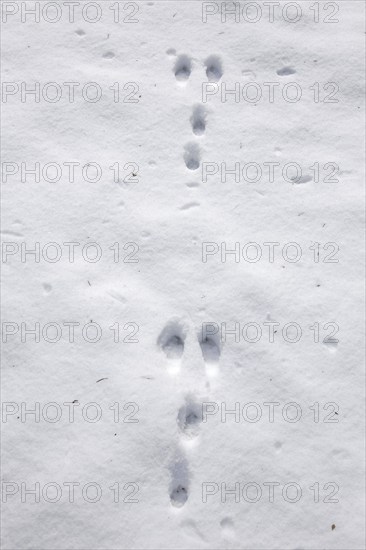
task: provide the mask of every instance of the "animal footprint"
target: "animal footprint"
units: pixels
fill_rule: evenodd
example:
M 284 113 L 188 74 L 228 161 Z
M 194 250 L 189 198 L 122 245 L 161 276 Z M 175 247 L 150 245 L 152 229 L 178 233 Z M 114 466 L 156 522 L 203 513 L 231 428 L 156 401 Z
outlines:
M 219 57 L 215 55 L 211 55 L 206 59 L 205 63 L 206 69 L 206 73 L 207 77 L 210 82 L 218 82 L 221 78 L 223 74 L 222 62 L 221 61 Z
M 177 487 L 175 487 L 171 493 L 170 497 L 172 505 L 176 507 L 182 507 L 188 499 L 188 495 L 186 487 L 183 486 L 179 484 Z
M 276 71 L 277 75 L 282 76 L 288 76 L 296 73 L 296 70 L 291 67 L 286 67 L 288 66 L 281 68 Z
M 190 119 L 191 124 L 193 133 L 196 135 L 201 135 L 205 133 L 206 125 L 206 112 L 205 108 L 201 105 L 196 105 L 194 108 L 192 115 Z
M 189 143 L 185 145 L 184 159 L 186 166 L 189 170 L 196 170 L 199 168 L 200 164 L 200 152 L 199 148 L 197 144 L 193 142 Z
M 202 331 L 199 336 L 199 341 L 204 361 L 205 361 L 208 373 L 212 375 L 217 375 L 218 371 L 219 358 L 221 354 L 220 343 L 219 339 L 216 334 L 209 335 L 206 333 L 206 329 L 202 326 Z
M 192 439 L 198 436 L 199 432 L 199 425 L 202 421 L 202 405 L 194 401 L 192 397 L 187 396 L 185 404 L 181 407 L 178 413 L 177 422 L 179 427 L 181 431 L 188 439 Z
M 224 538 L 229 539 L 233 539 L 235 534 L 234 528 L 234 524 L 231 518 L 227 517 L 226 517 L 221 520 L 220 525 L 222 530 L 222 534 Z
M 192 64 L 190 58 L 186 55 L 185 54 L 178 56 L 178 57 L 174 66 L 174 72 L 175 76 L 178 81 L 183 81 L 183 82 L 188 80 L 190 76 L 192 68 Z
M 162 349 L 168 358 L 169 366 L 169 370 L 172 372 L 176 372 L 180 369 L 181 359 L 184 349 L 184 344 L 186 333 L 185 329 L 180 325 L 178 321 L 171 321 L 163 330 L 160 335 L 157 342 L 158 346 Z
M 115 54 L 113 52 L 109 51 L 108 51 L 104 53 L 103 53 L 102 57 L 106 59 L 111 59 L 115 57 Z
M 172 479 L 170 486 L 170 499 L 172 506 L 180 508 L 185 504 L 188 499 L 189 482 L 189 478 L 188 465 L 186 460 L 184 456 L 179 456 L 177 455 L 170 467 L 170 471 Z

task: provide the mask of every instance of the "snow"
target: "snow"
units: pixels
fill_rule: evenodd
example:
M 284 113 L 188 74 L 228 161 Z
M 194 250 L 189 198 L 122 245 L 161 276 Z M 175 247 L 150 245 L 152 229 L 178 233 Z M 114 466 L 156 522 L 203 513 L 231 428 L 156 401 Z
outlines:
M 270 9 L 264 2 L 241 2 L 238 14 L 225 16 L 225 2 L 178 1 L 94 2 L 79 0 L 72 23 L 67 2 L 18 2 L 2 2 L 2 211 L 3 273 L 2 451 L 3 469 L 2 536 L 4 549 L 76 550 L 131 549 L 361 550 L 364 546 L 364 469 L 360 462 L 364 439 L 363 316 L 364 283 L 363 224 L 363 77 L 362 54 L 364 4 L 358 1 L 280 3 L 270 23 Z M 25 329 L 34 329 L 39 322 L 39 341 Z M 39 163 L 39 182 L 29 171 Z M 39 10 L 39 23 L 25 8 Z M 39 484 L 39 496 L 25 492 Z

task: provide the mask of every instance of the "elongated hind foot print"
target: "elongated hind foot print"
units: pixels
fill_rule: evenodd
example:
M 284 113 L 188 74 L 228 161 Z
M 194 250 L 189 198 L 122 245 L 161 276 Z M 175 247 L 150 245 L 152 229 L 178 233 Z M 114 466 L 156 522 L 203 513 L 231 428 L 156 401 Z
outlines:
M 177 450 L 175 458 L 170 466 L 171 481 L 169 491 L 171 505 L 177 508 L 183 507 L 188 499 L 189 491 L 189 475 L 188 464 L 184 454 Z
M 192 142 L 185 144 L 185 150 L 183 158 L 187 168 L 190 170 L 197 170 L 200 166 L 200 151 L 199 147 L 196 143 Z
M 218 375 L 219 371 L 219 361 L 221 353 L 221 343 L 218 334 L 212 334 L 210 331 L 210 324 L 206 325 L 203 325 L 201 331 L 198 336 L 200 346 L 203 358 L 205 362 L 206 367 L 207 375 L 213 377 Z
M 193 110 L 190 120 L 192 128 L 193 133 L 196 135 L 204 135 L 206 128 L 206 109 L 201 105 L 196 105 Z

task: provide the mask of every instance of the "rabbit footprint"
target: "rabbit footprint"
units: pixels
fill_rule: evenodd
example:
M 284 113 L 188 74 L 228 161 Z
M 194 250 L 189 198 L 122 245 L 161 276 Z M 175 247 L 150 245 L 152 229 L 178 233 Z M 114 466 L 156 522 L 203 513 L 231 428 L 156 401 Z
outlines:
M 213 376 L 218 374 L 219 361 L 221 353 L 221 349 L 220 340 L 217 334 L 211 334 L 207 333 L 206 327 L 202 325 L 202 330 L 198 337 L 201 349 L 202 355 L 206 365 L 207 373 L 208 374 Z
M 177 80 L 183 83 L 189 79 L 191 72 L 192 68 L 192 64 L 190 59 L 187 55 L 183 54 L 183 55 L 178 56 L 174 66 L 174 73 Z
M 182 433 L 186 438 L 191 439 L 196 438 L 199 434 L 199 426 L 202 421 L 202 407 L 201 403 L 197 403 L 192 396 L 187 396 L 184 404 L 179 410 L 177 420 L 178 425 Z
M 171 482 L 169 490 L 170 492 L 170 499 L 172 506 L 179 508 L 183 506 L 188 499 L 189 493 L 189 474 L 188 465 L 185 456 L 180 454 L 177 454 L 170 466 Z
M 184 345 L 186 334 L 185 328 L 177 321 L 174 320 L 169 322 L 163 330 L 160 335 L 157 342 L 158 346 L 163 350 L 168 360 L 168 370 L 172 373 L 179 371 L 181 363 L 181 359 L 184 351 Z

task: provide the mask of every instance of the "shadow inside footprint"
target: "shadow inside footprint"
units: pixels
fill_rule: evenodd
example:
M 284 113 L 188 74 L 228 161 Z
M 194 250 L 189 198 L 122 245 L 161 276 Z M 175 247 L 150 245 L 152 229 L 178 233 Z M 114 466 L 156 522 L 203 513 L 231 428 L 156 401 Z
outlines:
M 206 113 L 205 108 L 201 105 L 196 105 L 193 110 L 193 112 L 190 119 L 191 124 L 193 133 L 196 135 L 201 135 L 205 133 L 206 125 Z
M 234 538 L 235 533 L 234 528 L 234 524 L 231 518 L 229 517 L 225 517 L 220 521 L 220 525 L 222 529 L 222 535 L 226 538 L 230 539 Z
M 276 71 L 277 75 L 282 76 L 288 76 L 296 73 L 296 70 L 291 67 L 284 67 L 280 69 L 279 69 Z
M 178 57 L 174 66 L 174 72 L 175 76 L 178 81 L 187 81 L 190 76 L 192 68 L 191 60 L 190 59 L 187 55 L 183 54 Z
M 170 469 L 171 476 L 172 478 L 170 486 L 170 499 L 172 506 L 177 507 L 182 507 L 186 502 L 188 498 L 189 479 L 188 465 L 185 456 L 176 456 L 175 461 L 171 464 Z
M 182 356 L 184 349 L 184 343 L 181 337 L 176 335 L 173 335 L 162 347 L 166 354 L 168 358 L 174 359 L 178 359 Z
M 219 361 L 221 353 L 221 346 L 220 339 L 218 334 L 207 334 L 205 326 L 202 326 L 202 330 L 198 336 L 200 346 L 203 358 L 206 365 L 207 374 L 214 377 L 218 375 L 219 371 Z
M 186 166 L 189 170 L 196 170 L 199 168 L 200 164 L 200 153 L 198 145 L 192 142 L 185 145 L 184 159 Z
M 187 501 L 188 497 L 187 489 L 183 486 L 182 485 L 178 485 L 171 493 L 170 497 L 172 505 L 176 507 L 182 507 L 185 503 Z
M 181 407 L 178 413 L 177 422 L 180 429 L 184 434 L 186 436 L 191 439 L 198 436 L 199 430 L 199 425 L 202 421 L 202 406 L 200 403 L 196 403 L 189 395 L 186 399 L 186 403 Z
M 206 59 L 205 63 L 206 69 L 206 73 L 207 77 L 210 82 L 218 82 L 221 78 L 223 76 L 223 72 L 222 63 L 219 57 L 215 55 L 211 55 Z
M 217 343 L 212 337 L 207 337 L 200 342 L 201 351 L 204 359 L 207 364 L 217 364 L 219 360 L 220 354 L 220 349 Z
M 169 360 L 171 368 L 175 368 L 179 367 L 182 355 L 184 351 L 184 344 L 186 333 L 182 326 L 176 321 L 172 321 L 168 323 L 161 333 L 158 339 L 157 343 L 159 347 L 163 350 Z

